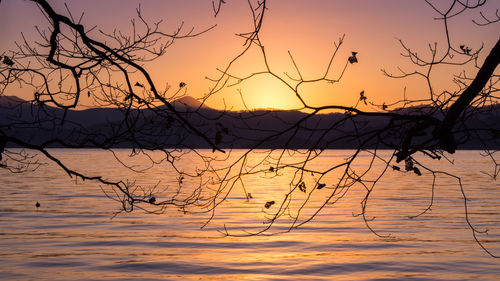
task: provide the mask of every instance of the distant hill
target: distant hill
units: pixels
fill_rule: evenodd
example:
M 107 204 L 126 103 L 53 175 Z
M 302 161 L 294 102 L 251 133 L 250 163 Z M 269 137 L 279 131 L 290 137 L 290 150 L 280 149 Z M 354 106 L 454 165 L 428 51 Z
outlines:
M 66 145 L 90 147 L 98 145 L 109 147 L 125 147 L 140 146 L 145 148 L 170 147 L 208 148 L 208 144 L 200 137 L 194 134 L 173 114 L 164 108 L 133 110 L 127 113 L 122 109 L 108 108 L 96 108 L 84 110 L 69 110 L 65 112 L 60 109 L 48 106 L 41 107 L 11 96 L 0 96 L 0 130 L 6 134 L 37 144 L 41 144 L 55 138 L 64 141 Z M 375 147 L 385 148 L 398 146 L 401 141 L 400 137 L 403 132 L 393 132 L 389 135 L 381 135 L 374 139 L 370 133 L 389 124 L 389 117 L 378 117 L 356 116 L 356 125 L 342 113 L 322 114 L 310 117 L 296 130 L 286 130 L 308 115 L 298 111 L 285 111 L 261 110 L 246 112 L 222 112 L 202 104 L 194 98 L 187 96 L 171 102 L 182 117 L 187 120 L 208 138 L 214 141 L 219 138 L 221 148 L 279 148 L 285 146 L 291 148 L 356 148 L 361 145 L 365 148 Z M 499 105 L 474 116 L 467 121 L 467 126 L 483 128 L 478 134 L 482 139 L 490 139 L 487 145 L 493 149 L 500 149 L 500 141 L 496 135 L 491 138 L 492 132 L 500 130 L 500 114 Z M 455 137 L 464 142 L 458 147 L 464 149 L 480 149 L 484 146 L 475 135 L 471 140 L 463 133 Z M 429 112 L 430 108 L 422 107 L 411 107 L 392 111 L 401 114 Z M 49 146 L 64 146 L 58 142 L 51 142 Z M 333 124 L 337 124 L 335 130 L 329 129 Z M 130 134 L 129 128 L 133 129 L 134 135 Z
M 9 106 L 13 106 L 18 105 L 22 103 L 27 103 L 26 101 L 16 96 L 0 96 L 0 106 L 5 107 Z
M 173 106 L 179 109 L 186 108 L 196 109 L 201 108 L 208 108 L 208 106 L 207 106 L 196 99 L 190 96 L 185 96 L 178 99 L 173 102 L 172 103 Z

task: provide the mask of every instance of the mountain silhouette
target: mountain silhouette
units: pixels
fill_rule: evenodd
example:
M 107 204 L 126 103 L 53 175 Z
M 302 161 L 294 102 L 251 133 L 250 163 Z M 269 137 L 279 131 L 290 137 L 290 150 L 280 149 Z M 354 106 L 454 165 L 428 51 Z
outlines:
M 207 106 L 196 99 L 190 96 L 184 96 L 172 102 L 172 105 L 177 109 L 181 109 L 188 108 L 193 109 L 204 108 L 208 108 L 208 106 Z
M 2 107 L 15 106 L 20 104 L 26 102 L 26 101 L 16 96 L 0 96 L 0 106 Z
M 160 147 L 211 148 L 204 139 L 193 133 L 178 116 L 167 110 L 165 106 L 149 109 L 134 109 L 127 112 L 123 109 L 113 108 L 95 108 L 83 110 L 64 110 L 46 105 L 42 107 L 14 96 L 0 96 L 0 128 L 6 134 L 34 144 L 42 144 L 52 147 L 139 147 L 153 149 Z M 391 118 L 384 116 L 355 116 L 355 122 L 342 113 L 319 114 L 310 117 L 295 130 L 287 130 L 308 115 L 302 111 L 286 111 L 260 110 L 239 112 L 221 111 L 208 107 L 192 97 L 186 96 L 172 102 L 181 117 L 189 122 L 208 138 L 218 142 L 220 148 L 298 148 L 345 149 L 362 147 L 367 148 L 396 148 L 400 146 L 404 132 L 393 131 L 375 136 L 371 133 L 389 125 Z M 468 118 L 464 126 L 470 128 L 481 128 L 473 138 L 464 130 L 455 136 L 459 144 L 459 149 L 482 149 L 485 144 L 491 149 L 500 149 L 499 139 L 494 132 L 500 131 L 499 106 L 490 106 Z M 392 110 L 399 114 L 428 114 L 432 108 L 424 106 Z M 413 139 L 416 143 L 429 137 L 431 131 L 421 133 Z M 336 123 L 334 131 L 329 127 Z M 6 146 L 16 146 L 12 142 Z

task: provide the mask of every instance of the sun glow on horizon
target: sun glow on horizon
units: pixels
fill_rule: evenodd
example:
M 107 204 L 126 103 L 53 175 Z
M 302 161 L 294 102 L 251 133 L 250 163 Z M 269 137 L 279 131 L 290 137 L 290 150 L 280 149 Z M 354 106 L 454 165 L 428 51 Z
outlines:
M 252 110 L 259 109 L 269 109 L 286 110 L 299 109 L 303 107 L 293 91 L 282 82 L 269 75 L 260 75 L 242 83 L 238 89 L 239 94 L 236 92 L 231 91 L 231 100 L 235 101 L 237 95 L 239 100 L 236 104 L 237 107 L 243 107 L 240 109 L 248 109 Z
M 270 1 L 260 36 L 266 52 L 265 61 L 258 47 L 254 46 L 231 67 L 229 73 L 235 77 L 245 77 L 269 69 L 294 87 L 296 82 L 288 78 L 286 72 L 295 79 L 312 80 L 323 77 L 338 40 L 345 34 L 345 39 L 334 59 L 326 78 L 341 81 L 334 83 L 321 82 L 303 83 L 297 92 L 309 106 L 318 107 L 330 105 L 355 106 L 359 100 L 359 92 L 364 91 L 370 104 L 391 104 L 404 99 L 429 99 L 430 90 L 425 78 L 418 76 L 395 79 L 386 78 L 380 70 L 385 68 L 390 74 L 401 75 L 400 68 L 408 73 L 423 71 L 401 56 L 402 49 L 397 38 L 402 39 L 413 51 L 429 58 L 428 43 L 438 42 L 438 55 L 446 49 L 446 38 L 443 33 L 441 21 L 433 20 L 437 13 L 427 5 L 416 2 L 387 1 L 380 3 L 373 1 L 291 1 Z M 217 18 L 213 17 L 211 2 L 195 1 L 154 1 L 144 3 L 142 10 L 148 22 L 166 20 L 161 31 L 170 32 L 178 28 L 181 22 L 186 22 L 183 32 L 189 32 L 189 27 L 198 32 L 216 24 L 216 28 L 194 38 L 178 39 L 167 51 L 164 56 L 143 65 L 154 80 L 157 89 L 162 89 L 167 97 L 176 96 L 181 81 L 189 85 L 181 90 L 198 100 L 210 94 L 214 83 L 205 78 L 216 79 L 231 60 L 245 48 L 245 40 L 235 34 L 246 31 L 253 26 L 251 14 L 245 2 L 228 2 Z M 207 105 L 220 110 L 271 109 L 285 110 L 302 109 L 303 105 L 295 92 L 278 79 L 269 74 L 255 76 L 239 84 L 227 87 L 209 97 Z M 85 12 L 82 24 L 87 27 L 96 26 L 108 33 L 115 29 L 131 34 L 129 21 L 136 13 L 137 1 L 108 0 L 96 6 L 97 0 L 87 1 L 67 0 L 70 10 L 76 14 Z M 4 40 L 0 44 L 0 54 L 15 47 L 15 42 L 22 40 L 21 33 L 30 40 L 40 38 L 33 26 L 47 23 L 33 3 L 10 0 L 2 2 L 0 13 L 0 25 L 6 26 Z M 466 43 L 474 50 L 481 48 L 480 42 L 484 42 L 484 51 L 478 59 L 482 60 L 497 38 L 497 26 L 493 25 L 478 29 L 469 17 L 457 17 L 450 24 L 450 28 L 461 32 L 454 32 L 450 42 L 454 48 Z M 433 72 L 432 90 L 439 93 L 445 90 L 458 90 L 454 78 L 462 72 L 454 73 L 445 67 L 434 67 Z M 33 100 L 34 89 L 13 84 L 4 92 L 28 100 Z M 357 51 L 359 62 L 348 66 L 346 73 L 342 72 L 347 59 L 353 51 Z M 484 9 L 494 11 L 496 6 L 493 0 Z M 467 74 L 473 76 L 476 70 L 474 66 L 467 67 Z M 64 4 L 54 1 L 54 5 L 61 11 L 65 10 Z M 118 4 L 124 6 L 118 11 L 112 10 Z M 25 17 L 16 17 L 17 11 L 22 11 Z M 97 34 L 90 32 L 91 38 L 99 38 Z M 291 61 L 292 55 L 297 67 Z M 472 18 L 479 18 L 477 13 Z M 74 86 L 68 82 L 67 87 Z

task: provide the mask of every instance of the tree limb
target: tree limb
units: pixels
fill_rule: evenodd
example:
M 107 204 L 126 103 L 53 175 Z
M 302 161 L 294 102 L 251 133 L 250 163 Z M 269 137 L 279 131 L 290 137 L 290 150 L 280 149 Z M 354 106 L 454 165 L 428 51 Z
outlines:
M 445 116 L 440 126 L 437 127 L 433 134 L 439 140 L 439 144 L 442 149 L 450 153 L 454 153 L 456 149 L 456 144 L 451 133 L 451 131 L 461 113 L 464 111 L 479 94 L 491 77 L 496 68 L 500 62 L 500 38 L 485 60 L 482 66 L 479 70 L 476 76 L 472 82 L 452 105 Z

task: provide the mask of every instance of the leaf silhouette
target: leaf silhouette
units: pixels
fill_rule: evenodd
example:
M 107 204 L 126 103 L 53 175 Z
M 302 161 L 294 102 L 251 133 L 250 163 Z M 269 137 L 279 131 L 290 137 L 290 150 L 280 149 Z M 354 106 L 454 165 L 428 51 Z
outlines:
M 406 158 L 405 161 L 405 170 L 408 171 L 412 170 L 413 168 L 413 162 L 411 158 Z
M 273 205 L 275 204 L 275 201 L 268 201 L 266 202 L 264 207 L 267 209 L 268 209 Z
M 465 45 L 460 45 L 460 49 L 462 50 L 464 54 L 470 55 L 470 53 L 472 50 L 472 49 Z
M 354 64 L 352 63 L 357 63 L 358 61 L 357 56 L 356 58 L 357 52 L 355 52 L 353 51 L 351 56 L 348 59 L 349 63 Z
M 364 90 L 360 92 L 360 96 L 359 100 L 364 102 L 365 105 L 367 105 L 367 101 L 366 103 L 367 97 L 365 96 L 365 92 Z
M 323 183 L 318 183 L 317 188 L 318 190 L 321 189 L 327 185 Z
M 306 186 L 304 182 L 301 182 L 298 186 L 300 191 L 304 192 L 305 194 L 306 190 Z
M 422 175 L 420 170 L 416 167 L 413 167 L 413 172 L 419 176 L 421 176 Z
M 9 57 L 5 56 L 4 55 L 3 60 L 2 62 L 7 65 L 9 66 L 13 66 L 14 64 L 14 63 Z

